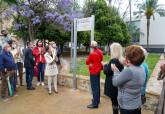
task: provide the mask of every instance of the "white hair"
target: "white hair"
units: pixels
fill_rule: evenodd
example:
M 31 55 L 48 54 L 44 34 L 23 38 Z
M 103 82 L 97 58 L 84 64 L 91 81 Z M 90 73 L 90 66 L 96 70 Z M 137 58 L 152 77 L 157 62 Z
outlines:
M 122 64 L 124 59 L 123 55 L 123 51 L 122 46 L 118 43 L 112 43 L 110 47 L 111 56 L 111 60 L 112 59 L 116 58 L 119 59 L 119 60 Z
M 148 53 L 146 49 L 141 46 L 140 47 L 143 51 L 145 58 L 145 60 L 148 56 Z
M 8 43 L 4 43 L 3 45 L 2 43 L 2 49 L 5 49 L 7 45 L 8 47 L 9 44 Z
M 97 47 L 97 45 L 98 45 L 96 41 L 91 41 L 91 46 L 93 47 Z

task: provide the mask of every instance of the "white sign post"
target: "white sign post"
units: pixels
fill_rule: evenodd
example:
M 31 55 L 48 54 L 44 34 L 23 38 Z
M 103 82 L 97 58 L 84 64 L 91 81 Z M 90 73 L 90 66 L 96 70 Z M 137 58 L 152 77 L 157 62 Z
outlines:
M 93 14 L 91 17 L 78 19 L 76 17 L 74 20 L 74 36 L 73 43 L 71 43 L 73 48 L 74 48 L 73 51 L 73 57 L 71 58 L 73 63 L 73 85 L 74 89 L 77 89 L 77 80 L 76 76 L 77 64 L 76 65 L 77 57 L 77 32 L 80 31 L 91 31 L 91 36 L 90 41 L 93 41 L 94 39 L 94 30 L 95 18 Z

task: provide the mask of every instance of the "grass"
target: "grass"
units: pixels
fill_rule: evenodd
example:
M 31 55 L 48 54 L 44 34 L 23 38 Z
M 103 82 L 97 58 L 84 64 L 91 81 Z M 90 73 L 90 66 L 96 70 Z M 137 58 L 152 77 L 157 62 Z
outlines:
M 78 60 L 77 74 L 80 75 L 89 76 L 89 73 L 87 65 L 85 64 L 86 58 L 87 57 L 83 57 Z M 110 56 L 106 55 L 104 55 L 104 59 L 103 57 L 104 62 L 108 62 L 110 60 Z M 103 72 L 101 72 L 101 77 L 104 78 L 105 78 L 105 76 Z
M 150 76 L 153 70 L 154 70 L 155 66 L 158 61 L 160 57 L 160 54 L 156 54 L 150 53 L 152 54 L 149 54 L 147 59 L 146 62 L 147 63 L 149 67 L 149 72 L 150 70 L 149 74 Z M 89 76 L 88 68 L 85 63 L 86 59 L 86 57 L 83 57 L 78 60 L 77 74 L 80 75 Z M 110 56 L 106 55 L 104 55 L 104 57 L 103 61 L 106 63 L 108 63 L 110 59 Z M 103 72 L 101 72 L 101 78 L 105 78 L 105 76 Z
M 156 65 L 156 64 L 158 61 L 160 57 L 160 54 L 149 54 L 148 59 L 147 57 L 146 63 L 148 64 L 149 70 L 149 77 L 151 75 Z

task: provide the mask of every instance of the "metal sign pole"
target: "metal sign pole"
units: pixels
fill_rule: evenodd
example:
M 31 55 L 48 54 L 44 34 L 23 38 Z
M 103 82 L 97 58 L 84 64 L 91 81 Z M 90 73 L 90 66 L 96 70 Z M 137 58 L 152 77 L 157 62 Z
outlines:
M 74 50 L 73 54 L 74 52 L 73 59 L 73 88 L 76 89 L 77 89 L 77 85 L 76 72 L 76 68 L 77 64 L 76 66 L 77 56 L 77 20 L 75 17 L 74 22 L 74 47 L 73 45 L 74 49 Z
M 91 33 L 90 44 L 93 40 L 94 42 L 94 32 L 95 20 L 95 16 L 93 14 L 91 17 L 92 21 L 91 26 L 92 27 L 91 29 Z M 91 48 L 90 51 L 92 51 Z
M 91 25 L 92 23 L 91 28 L 92 26 L 91 31 L 91 41 L 94 41 L 94 30 L 95 22 L 94 24 L 95 20 L 95 16 L 93 14 L 91 17 L 92 21 Z
M 71 51 L 70 55 L 71 53 L 71 59 L 70 68 L 70 72 L 73 72 L 73 41 L 74 43 L 73 38 L 74 30 L 73 32 L 74 28 L 73 25 L 74 27 L 73 21 L 71 24 L 71 44 L 70 45 Z

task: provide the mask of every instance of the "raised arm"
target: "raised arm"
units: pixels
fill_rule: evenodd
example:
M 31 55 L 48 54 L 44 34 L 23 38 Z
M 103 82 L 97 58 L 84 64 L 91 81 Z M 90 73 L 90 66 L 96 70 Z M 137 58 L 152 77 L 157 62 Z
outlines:
M 118 86 L 122 85 L 131 80 L 132 76 L 132 73 L 130 69 L 128 68 L 124 69 L 122 72 L 116 71 L 114 73 L 113 80 L 113 84 L 114 86 Z

